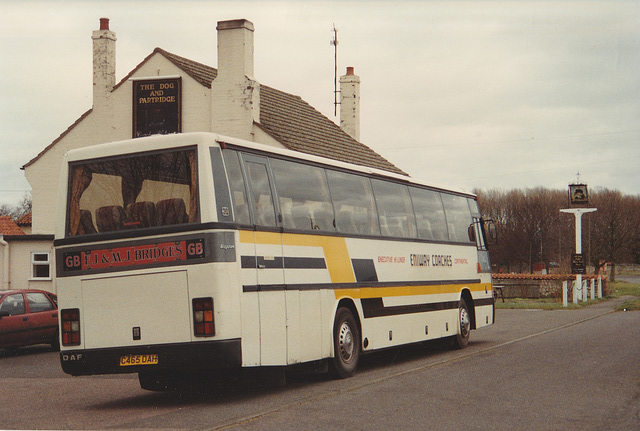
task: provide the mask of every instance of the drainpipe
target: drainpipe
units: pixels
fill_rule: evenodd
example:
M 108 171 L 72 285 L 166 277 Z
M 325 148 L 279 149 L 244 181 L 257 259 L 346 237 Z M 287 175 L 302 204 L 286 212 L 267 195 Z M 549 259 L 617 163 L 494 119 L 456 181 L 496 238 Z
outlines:
M 0 234 L 0 246 L 6 247 L 3 255 L 3 279 L 2 290 L 9 290 L 10 281 L 9 274 L 9 243 L 6 242 L 2 234 Z

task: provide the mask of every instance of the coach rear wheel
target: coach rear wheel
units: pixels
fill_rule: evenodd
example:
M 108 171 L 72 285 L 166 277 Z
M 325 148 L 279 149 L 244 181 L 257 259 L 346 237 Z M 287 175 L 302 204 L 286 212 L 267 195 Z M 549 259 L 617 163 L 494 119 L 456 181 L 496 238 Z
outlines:
M 470 336 L 471 324 L 471 317 L 468 310 L 468 307 L 465 300 L 461 298 L 459 303 L 458 316 L 458 323 L 459 329 L 458 333 L 454 338 L 454 347 L 460 349 L 465 348 L 468 344 Z
M 359 330 L 355 319 L 350 310 L 346 308 L 339 308 L 336 314 L 333 333 L 334 343 L 334 357 L 332 361 L 333 374 L 339 378 L 347 378 L 354 375 L 357 367 L 361 351 Z

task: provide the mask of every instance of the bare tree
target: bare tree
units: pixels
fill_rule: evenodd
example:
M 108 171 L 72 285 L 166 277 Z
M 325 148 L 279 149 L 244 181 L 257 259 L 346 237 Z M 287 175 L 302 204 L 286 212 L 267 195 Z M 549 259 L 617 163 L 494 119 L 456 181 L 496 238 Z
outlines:
M 610 262 L 612 266 L 611 279 L 615 281 L 615 264 L 620 263 L 629 263 L 634 261 L 634 248 L 638 247 L 640 221 L 638 197 L 624 196 L 620 192 L 607 189 L 598 189 L 592 196 L 592 205 L 599 210 L 593 214 L 591 236 L 592 250 L 591 261 L 598 269 L 603 262 Z
M 0 216 L 12 216 L 13 212 L 14 212 L 15 208 L 6 203 L 0 205 Z
M 25 193 L 19 203 L 15 206 L 10 205 L 5 203 L 0 205 L 0 216 L 10 216 L 12 219 L 17 221 L 19 219 L 32 211 L 32 198 L 30 193 Z
M 16 220 L 26 215 L 32 211 L 32 198 L 30 193 L 25 193 L 15 209 L 15 213 L 14 216 Z
M 547 267 L 559 265 L 561 271 L 569 272 L 570 266 L 569 257 L 575 246 L 574 217 L 560 213 L 560 209 L 568 206 L 566 191 L 536 188 L 523 190 L 517 189 L 506 192 L 494 189 L 487 192 L 476 190 L 483 215 L 494 220 L 499 234 L 499 244 L 491 249 L 492 263 L 511 272 L 532 271 L 534 263 L 542 262 Z M 624 196 L 620 192 L 600 189 L 592 193 L 591 206 L 598 208 L 597 213 L 592 213 L 585 217 L 583 223 L 583 247 L 587 256 L 597 271 L 601 262 L 607 261 L 613 264 L 624 262 L 640 262 L 640 196 Z

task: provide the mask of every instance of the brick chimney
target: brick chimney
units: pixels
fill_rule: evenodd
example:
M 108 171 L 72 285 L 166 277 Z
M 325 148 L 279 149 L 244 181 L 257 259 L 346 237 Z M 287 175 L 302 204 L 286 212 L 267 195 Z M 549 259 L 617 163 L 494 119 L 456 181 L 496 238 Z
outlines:
M 254 31 L 253 23 L 244 19 L 224 21 L 217 22 L 218 52 L 218 73 L 212 84 L 211 90 L 212 104 L 212 132 L 223 134 L 248 140 L 253 140 L 253 124 L 260 120 L 260 85 L 254 78 L 254 45 L 253 41 Z
M 116 36 L 114 32 L 109 30 L 109 18 L 100 18 L 100 29 L 93 31 L 92 37 L 93 43 L 93 102 L 94 108 L 100 101 L 105 99 L 112 90 L 115 84 L 115 48 Z
M 360 137 L 360 77 L 354 74 L 354 67 L 347 67 L 346 75 L 340 76 L 340 92 L 341 96 L 340 115 L 340 128 L 355 139 L 359 141 Z

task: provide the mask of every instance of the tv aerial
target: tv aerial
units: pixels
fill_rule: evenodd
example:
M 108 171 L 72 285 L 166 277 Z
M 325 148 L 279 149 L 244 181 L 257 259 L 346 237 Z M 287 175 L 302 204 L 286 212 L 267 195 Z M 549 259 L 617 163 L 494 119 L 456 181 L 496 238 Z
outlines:
M 340 102 L 338 100 L 338 92 L 339 94 L 338 85 L 338 68 L 337 61 L 338 39 L 338 31 L 334 22 L 332 31 L 333 33 L 333 37 L 329 44 L 334 45 L 334 116 L 337 116 L 337 106 Z

